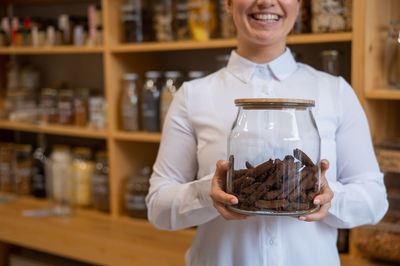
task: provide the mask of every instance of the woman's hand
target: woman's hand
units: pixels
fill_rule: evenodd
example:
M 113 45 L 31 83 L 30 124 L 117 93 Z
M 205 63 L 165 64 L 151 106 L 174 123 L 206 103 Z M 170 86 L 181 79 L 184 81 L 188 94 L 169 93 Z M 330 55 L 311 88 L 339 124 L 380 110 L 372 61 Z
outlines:
M 324 159 L 320 161 L 321 171 L 321 194 L 317 195 L 314 199 L 314 204 L 319 205 L 320 205 L 320 210 L 317 212 L 309 215 L 301 216 L 300 215 L 299 220 L 306 221 L 322 221 L 326 217 L 331 206 L 331 201 L 333 198 L 334 194 L 332 190 L 330 188 L 326 179 L 325 174 L 329 167 L 329 163 L 328 160 Z
M 214 175 L 212 179 L 212 183 L 210 195 L 214 203 L 213 204 L 217 211 L 222 215 L 224 219 L 229 220 L 238 220 L 250 218 L 252 216 L 237 213 L 231 211 L 226 208 L 226 205 L 233 205 L 238 203 L 238 199 L 233 195 L 229 194 L 225 192 L 227 175 L 227 171 L 230 163 L 227 161 L 219 160 L 216 165 L 216 170 Z

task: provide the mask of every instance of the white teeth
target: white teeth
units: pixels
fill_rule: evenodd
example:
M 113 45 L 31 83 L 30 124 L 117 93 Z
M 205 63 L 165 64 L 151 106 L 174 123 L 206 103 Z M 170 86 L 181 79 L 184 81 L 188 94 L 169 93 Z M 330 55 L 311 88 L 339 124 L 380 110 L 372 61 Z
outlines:
M 267 22 L 271 22 L 276 21 L 280 18 L 276 15 L 272 14 L 254 14 L 253 17 L 258 20 L 261 20 Z

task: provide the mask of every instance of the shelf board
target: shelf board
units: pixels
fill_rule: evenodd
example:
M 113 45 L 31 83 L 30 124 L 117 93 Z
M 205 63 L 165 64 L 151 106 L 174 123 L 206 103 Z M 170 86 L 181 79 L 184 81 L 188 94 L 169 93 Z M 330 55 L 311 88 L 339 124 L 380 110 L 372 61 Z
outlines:
M 372 89 L 374 90 L 370 90 L 366 91 L 365 96 L 367 99 L 386 100 L 400 100 L 400 90 L 379 89 Z
M 129 132 L 117 131 L 114 136 L 116 140 L 126 141 L 145 142 L 155 143 L 159 143 L 161 139 L 161 133 L 140 132 L 139 132 Z
M 20 131 L 40 133 L 68 136 L 72 136 L 89 138 L 102 139 L 107 139 L 107 132 L 104 130 L 96 130 L 85 128 L 73 126 L 53 125 L 36 125 L 28 123 L 22 122 L 16 122 L 0 120 L 0 129 Z
M 114 218 L 109 215 L 97 212 L 93 210 L 78 209 L 76 215 L 68 217 L 47 217 L 35 218 L 22 216 L 22 210 L 37 210 L 49 207 L 48 201 L 27 197 L 21 197 L 15 200 L 0 205 L 0 241 L 34 249 L 41 251 L 98 265 L 183 265 L 185 252 L 191 246 L 196 230 L 182 230 L 173 232 L 158 230 L 146 220 L 135 219 L 122 217 Z
M 103 46 L 79 46 L 65 45 L 60 46 L 55 46 L 49 47 L 51 46 L 31 47 L 22 47 L 24 46 L 19 47 L 15 46 L 7 47 L 0 47 L 0 54 L 82 54 L 97 53 L 101 53 L 105 50 Z
M 168 42 L 154 42 L 142 43 L 126 44 L 116 45 L 111 47 L 111 52 L 116 53 L 139 52 L 164 51 L 185 50 L 205 49 L 226 48 L 231 48 L 237 45 L 236 39 L 214 39 L 202 42 L 198 41 L 190 41 Z M 289 35 L 287 41 L 288 44 L 300 44 L 315 43 L 338 42 L 347 42 L 352 40 L 352 32 L 345 32 L 343 33 L 334 33 L 312 34 Z

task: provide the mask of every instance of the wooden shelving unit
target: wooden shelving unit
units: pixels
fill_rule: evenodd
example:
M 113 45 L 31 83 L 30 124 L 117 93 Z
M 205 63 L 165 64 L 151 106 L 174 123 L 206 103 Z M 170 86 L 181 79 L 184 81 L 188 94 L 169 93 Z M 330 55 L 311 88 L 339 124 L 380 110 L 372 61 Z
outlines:
M 0 47 L 0 63 L 5 62 L 8 55 L 70 55 L 74 54 L 83 55 L 93 54 L 101 55 L 103 75 L 96 78 L 103 80 L 105 97 L 107 101 L 107 111 L 108 128 L 102 132 L 90 129 L 52 125 L 43 126 L 5 121 L 0 121 L 0 129 L 106 140 L 110 167 L 111 215 L 102 215 L 91 212 L 79 211 L 78 216 L 66 222 L 75 225 L 75 220 L 81 220 L 82 226 L 65 227 L 61 230 L 87 230 L 95 235 L 95 230 L 88 229 L 92 222 L 105 223 L 104 228 L 115 228 L 123 224 L 128 235 L 136 244 L 132 249 L 145 252 L 146 247 L 142 249 L 138 243 L 145 241 L 150 249 L 152 244 L 161 247 L 157 242 L 163 243 L 164 232 L 158 238 L 159 231 L 154 230 L 148 223 L 133 221 L 124 217 L 121 208 L 121 193 L 123 178 L 147 165 L 151 166 L 155 159 L 161 137 L 161 133 L 134 132 L 122 132 L 119 125 L 118 110 L 120 79 L 125 72 L 137 72 L 140 76 L 148 69 L 162 69 L 163 65 L 162 57 L 170 53 L 181 52 L 191 53 L 196 50 L 212 51 L 236 47 L 236 40 L 232 39 L 200 42 L 193 41 L 158 43 L 122 44 L 122 31 L 119 16 L 119 8 L 123 0 L 97 0 L 102 5 L 104 46 L 95 47 L 79 47 L 69 46 L 47 47 Z M 288 44 L 297 45 L 318 44 L 333 45 L 339 42 L 351 43 L 351 75 L 352 85 L 365 108 L 370 121 L 374 140 L 379 140 L 387 137 L 400 136 L 400 125 L 387 130 L 385 125 L 397 123 L 399 116 L 390 112 L 400 109 L 400 92 L 387 90 L 384 81 L 385 74 L 382 65 L 382 40 L 379 26 L 386 25 L 389 17 L 399 17 L 399 0 L 353 0 L 353 31 L 341 33 L 289 35 Z M 59 246 L 52 247 L 50 234 L 61 235 L 70 243 L 84 239 L 65 235 L 56 226 L 58 222 L 50 221 L 53 225 L 35 248 L 79 259 L 83 259 L 80 251 L 70 248 L 65 251 Z M 29 224 L 27 218 L 22 218 L 15 213 L 12 219 L 0 220 L 0 240 L 34 247 L 33 232 L 25 243 L 21 234 L 14 236 L 7 231 L 10 226 L 15 230 Z M 38 4 L 55 5 L 59 3 L 79 3 L 85 0 L 7 0 L 0 4 L 0 11 L 9 3 L 17 5 L 26 4 Z M 88 241 L 86 247 L 108 241 L 113 235 L 99 236 Z M 21 203 L 24 208 L 39 206 L 30 199 Z M 109 260 L 97 261 L 92 255 L 86 261 L 103 264 Z M 187 237 L 187 244 L 191 242 L 192 234 L 183 233 L 180 237 Z M 120 260 L 136 256 L 132 254 L 126 254 L 125 249 Z M 130 227 L 140 236 L 136 241 L 134 235 L 129 235 Z M 391 106 L 382 112 L 383 103 L 389 100 Z M 1 85 L 4 81 L 4 73 L 0 74 L 0 91 L 2 90 Z M 36 233 L 43 232 L 46 221 Z M 165 239 L 171 239 L 172 244 L 175 240 L 165 234 Z M 163 254 L 162 258 L 169 259 L 168 254 Z M 0 216 L 3 217 L 2 208 L 0 205 Z M 188 248 L 185 243 L 180 248 Z M 0 72 L 5 68 L 0 65 Z M 178 256 L 183 256 L 180 250 Z M 106 250 L 102 246 L 99 250 Z

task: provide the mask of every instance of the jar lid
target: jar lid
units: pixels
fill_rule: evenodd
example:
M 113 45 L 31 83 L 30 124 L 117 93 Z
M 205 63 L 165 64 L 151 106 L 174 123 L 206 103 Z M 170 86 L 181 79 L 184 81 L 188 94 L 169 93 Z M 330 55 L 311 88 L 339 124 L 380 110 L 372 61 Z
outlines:
M 339 52 L 336 50 L 323 50 L 321 53 L 322 56 L 338 56 Z
M 135 80 L 139 77 L 138 76 L 137 74 L 132 72 L 133 73 L 127 73 L 123 75 L 123 79 L 126 80 Z
M 203 71 L 198 71 L 195 70 L 188 72 L 188 74 L 189 79 L 192 79 L 190 80 L 194 79 L 201 78 L 205 76 L 205 72 Z
M 181 72 L 177 71 L 166 71 L 164 74 L 165 77 L 168 78 L 172 78 L 172 79 L 181 77 L 181 75 L 182 77 Z
M 260 109 L 290 108 L 298 108 L 313 107 L 316 105 L 314 100 L 300 99 L 296 99 L 274 98 L 241 98 L 234 101 L 236 106 L 242 106 L 247 109 Z
M 156 79 L 161 77 L 161 72 L 159 71 L 148 71 L 145 73 L 145 77 L 151 79 Z

